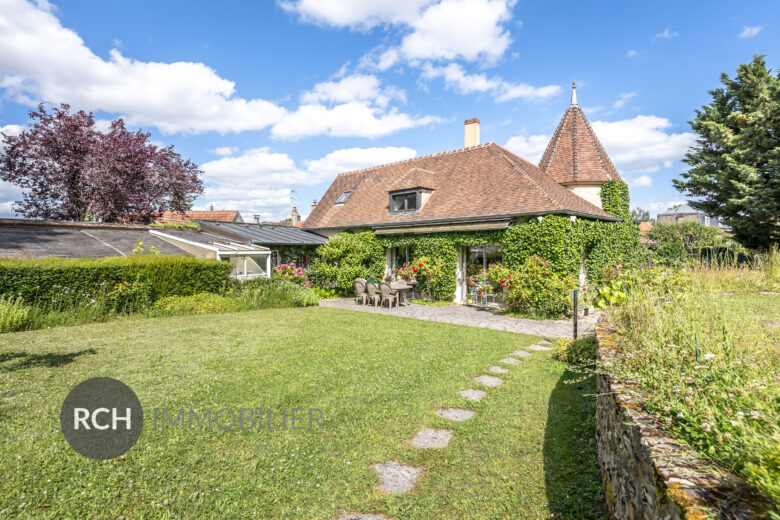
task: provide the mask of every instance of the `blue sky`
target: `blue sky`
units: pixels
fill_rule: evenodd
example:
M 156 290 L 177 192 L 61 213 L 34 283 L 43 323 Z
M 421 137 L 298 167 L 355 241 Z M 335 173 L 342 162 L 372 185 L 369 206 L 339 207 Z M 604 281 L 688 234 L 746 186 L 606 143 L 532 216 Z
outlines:
M 679 161 L 694 138 L 687 123 L 717 85 L 721 71 L 731 74 L 755 54 L 766 54 L 769 67 L 778 67 L 780 2 L 536 2 L 504 0 L 295 0 L 238 3 L 133 1 L 63 2 L 0 0 L 0 129 L 10 134 L 27 124 L 27 111 L 42 100 L 94 111 L 101 125 L 119 116 L 199 164 L 205 172 L 206 192 L 196 203 L 197 208 L 238 209 L 249 219 L 255 212 L 267 220 L 289 216 L 291 194 L 303 215 L 339 172 L 462 147 L 464 118 L 480 117 L 482 142 L 495 141 L 536 163 L 569 102 L 571 81 L 576 79 L 579 103 L 631 190 L 632 204 L 655 212 L 685 200 L 670 183 L 686 166 Z M 20 196 L 15 187 L 0 183 L 0 215 L 11 215 L 11 201 Z

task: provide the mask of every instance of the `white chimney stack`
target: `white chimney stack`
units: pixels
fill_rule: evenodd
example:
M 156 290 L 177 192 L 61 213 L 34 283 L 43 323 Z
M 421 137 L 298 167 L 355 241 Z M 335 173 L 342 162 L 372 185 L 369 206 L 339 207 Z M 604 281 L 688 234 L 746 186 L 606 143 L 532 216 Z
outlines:
M 477 118 L 472 118 L 465 121 L 464 126 L 464 146 L 465 148 L 476 146 L 480 144 L 480 120 Z
M 314 199 L 311 205 L 311 211 L 313 212 L 316 207 L 318 202 L 317 199 Z
M 293 227 L 297 225 L 300 221 L 301 220 L 300 215 L 296 207 L 293 207 L 292 210 L 291 219 L 292 223 L 291 221 Z

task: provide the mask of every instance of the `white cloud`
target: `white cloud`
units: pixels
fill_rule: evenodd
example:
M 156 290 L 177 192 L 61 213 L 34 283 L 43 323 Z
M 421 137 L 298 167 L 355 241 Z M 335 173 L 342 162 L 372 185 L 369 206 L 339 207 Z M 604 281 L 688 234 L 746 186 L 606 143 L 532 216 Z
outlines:
M 359 66 L 364 69 L 375 69 L 381 71 L 386 70 L 398 63 L 401 58 L 397 48 L 388 48 L 384 46 L 380 46 L 365 54 L 360 60 Z
M 253 189 L 249 190 L 228 188 L 206 188 L 200 200 L 204 201 L 192 208 L 198 210 L 209 210 L 212 206 L 216 210 L 239 210 L 246 222 L 253 222 L 253 214 L 259 214 L 262 221 L 270 221 L 279 220 L 290 216 L 291 207 L 290 198 L 290 188 L 270 189 Z
M 311 91 L 304 93 L 301 97 L 301 104 L 311 104 L 327 102 L 336 103 L 345 103 L 355 101 L 368 101 L 373 102 L 382 107 L 386 107 L 393 98 L 405 102 L 406 98 L 403 90 L 393 87 L 380 88 L 381 81 L 374 75 L 356 74 L 343 77 L 337 81 L 322 82 L 315 85 Z
M 620 93 L 617 98 L 613 105 L 613 108 L 616 109 L 622 108 L 630 99 L 634 98 L 638 94 L 635 92 L 629 92 L 627 93 Z
M 638 51 L 634 50 L 629 50 L 626 55 L 627 55 L 628 58 L 633 58 L 638 57 L 642 54 Z
M 303 104 L 294 112 L 289 113 L 270 130 L 274 138 L 294 140 L 316 135 L 373 137 L 386 135 L 405 129 L 441 122 L 443 119 L 433 116 L 413 116 L 400 112 L 396 109 L 384 110 L 379 107 L 372 106 L 367 102 L 354 101 L 330 107 L 319 104 Z
M 262 129 L 272 125 L 274 137 L 293 139 L 324 133 L 331 135 L 375 137 L 439 120 L 432 117 L 416 117 L 385 108 L 394 99 L 404 100 L 404 92 L 393 87 L 380 88 L 376 79 L 371 76 L 350 76 L 335 82 L 323 82 L 304 95 L 304 104 L 293 112 L 263 99 L 245 99 L 235 95 L 235 83 L 222 78 L 206 64 L 193 62 L 160 63 L 139 61 L 124 56 L 116 48 L 110 51 L 108 61 L 96 56 L 73 30 L 63 28 L 53 13 L 21 0 L 3 0 L 0 7 L 0 89 L 17 102 L 35 106 L 40 100 L 70 103 L 73 107 L 119 114 L 132 126 L 155 126 L 163 133 L 237 132 Z M 327 109 L 311 100 L 343 103 Z M 323 113 L 328 118 L 335 118 L 335 129 L 322 121 Z M 349 124 L 343 124 L 339 117 L 353 117 Z M 310 122 L 305 119 L 309 114 L 315 119 Z
M 741 38 L 752 38 L 758 35 L 762 30 L 764 26 L 749 26 L 745 25 L 742 30 L 738 37 Z
M 372 147 L 368 148 L 351 148 L 335 150 L 320 159 L 309 161 L 306 168 L 320 179 L 329 179 L 336 176 L 336 174 L 394 162 L 409 159 L 416 156 L 416 151 L 407 147 Z
M 641 176 L 630 178 L 626 178 L 626 181 L 631 188 L 637 188 L 648 187 L 652 185 L 652 178 L 647 175 L 639 175 Z
M 0 133 L 10 136 L 15 136 L 20 134 L 24 129 L 22 125 L 8 124 L 10 125 L 0 126 Z
M 604 121 L 595 121 L 591 125 L 598 138 L 602 143 L 613 162 L 623 170 L 629 173 L 650 173 L 672 165 L 674 161 L 681 160 L 690 147 L 695 144 L 696 135 L 690 132 L 676 133 L 666 133 L 673 126 L 669 119 L 656 116 L 638 115 L 634 118 L 610 122 Z
M 234 146 L 223 146 L 221 147 L 217 147 L 209 151 L 212 153 L 219 156 L 229 156 L 233 155 L 238 152 L 238 148 Z
M 247 150 L 238 156 L 222 158 L 204 163 L 200 166 L 204 173 L 204 180 L 222 187 L 231 186 L 240 186 L 244 189 L 249 190 L 257 187 L 278 186 L 288 186 L 294 184 L 313 184 L 308 174 L 297 167 L 293 159 L 286 154 L 271 152 L 268 147 Z
M 420 9 L 425 5 L 431 3 L 431 0 L 330 0 L 326 1 L 318 0 L 284 0 L 277 3 L 285 10 L 299 15 L 302 21 L 311 23 L 365 30 L 384 24 L 408 24 L 418 17 Z
M 419 17 L 411 24 L 413 31 L 402 39 L 400 46 L 401 53 L 409 60 L 439 59 L 450 60 L 461 58 L 470 61 L 482 60 L 491 63 L 497 61 L 504 53 L 513 40 L 503 25 L 512 18 L 513 0 L 443 0 L 426 8 Z
M 671 39 L 679 36 L 677 32 L 673 32 L 668 26 L 665 30 L 653 36 L 652 40 L 654 41 L 658 39 Z
M 446 86 L 453 89 L 462 94 L 467 94 L 488 92 L 492 94 L 496 102 L 502 102 L 520 98 L 528 100 L 541 100 L 556 96 L 563 90 L 557 85 L 552 85 L 537 87 L 523 83 L 509 83 L 498 77 L 488 77 L 485 73 L 475 74 L 468 74 L 461 65 L 454 63 L 439 67 L 435 66 L 430 63 L 424 63 L 422 67 L 422 80 L 431 80 L 439 77 L 443 78 Z
M 505 147 L 512 152 L 525 159 L 535 164 L 539 162 L 550 140 L 550 136 L 546 135 L 532 135 L 528 137 L 522 136 L 516 136 L 512 137 L 506 142 Z
M 687 204 L 687 201 L 673 200 L 674 201 L 656 202 L 651 202 L 642 206 L 645 207 L 652 213 L 665 212 L 671 208 L 675 206 Z
M 202 63 L 188 62 L 163 63 L 138 61 L 124 56 L 116 49 L 111 50 L 109 59 L 105 60 L 94 54 L 74 31 L 64 28 L 52 13 L 22 0 L 4 0 L 0 9 L 0 87 L 17 102 L 33 105 L 41 100 L 70 103 L 74 107 L 122 114 L 130 125 L 153 125 L 165 133 L 186 132 L 195 133 L 207 131 L 232 132 L 263 128 L 282 117 L 284 109 L 264 99 L 245 99 L 235 96 L 235 83 L 221 77 L 211 68 Z

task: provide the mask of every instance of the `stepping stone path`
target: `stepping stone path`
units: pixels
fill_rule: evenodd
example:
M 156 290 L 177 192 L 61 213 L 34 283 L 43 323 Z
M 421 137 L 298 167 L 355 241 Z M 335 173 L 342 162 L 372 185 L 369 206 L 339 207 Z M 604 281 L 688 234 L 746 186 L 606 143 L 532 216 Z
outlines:
M 479 402 L 481 399 L 487 395 L 485 391 L 481 390 L 473 389 L 466 389 L 468 390 L 459 391 L 458 394 L 468 400 L 475 401 Z
M 511 365 L 520 365 L 521 361 L 519 359 L 507 357 L 501 359 L 500 362 Z
M 446 448 L 453 435 L 451 431 L 444 429 L 423 429 L 414 436 L 410 443 L 417 448 L 428 449 Z
M 458 422 L 467 420 L 471 418 L 475 415 L 475 412 L 469 410 L 450 408 L 439 410 L 435 413 L 440 416 L 447 419 Z
M 553 350 L 549 347 L 547 347 L 539 345 L 531 345 L 525 348 L 529 349 L 527 350 L 540 351 L 544 351 Z
M 546 339 L 539 342 L 542 344 L 548 345 L 552 345 L 554 343 L 551 341 Z
M 498 366 L 492 366 L 488 367 L 489 371 L 494 373 L 505 374 L 509 372 L 509 370 L 505 368 Z
M 514 352 L 509 355 L 520 357 L 530 357 L 531 355 L 532 354 L 528 352 L 523 350 L 518 350 Z
M 382 515 L 368 514 L 356 514 L 350 513 L 348 514 L 344 514 L 339 516 L 337 520 L 386 520 L 386 517 Z
M 389 462 L 384 464 L 374 464 L 373 469 L 378 473 L 380 480 L 380 489 L 389 493 L 405 493 L 411 490 L 422 473 L 422 469 L 404 465 L 394 462 Z
M 482 375 L 474 378 L 473 380 L 485 386 L 492 387 L 496 387 L 502 384 L 503 380 L 497 377 L 493 376 L 486 375 Z

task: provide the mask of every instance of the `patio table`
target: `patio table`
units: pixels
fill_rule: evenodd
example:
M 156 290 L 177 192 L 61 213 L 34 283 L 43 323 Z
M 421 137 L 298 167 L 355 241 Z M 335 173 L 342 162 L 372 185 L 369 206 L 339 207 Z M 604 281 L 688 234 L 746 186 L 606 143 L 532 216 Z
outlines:
M 391 289 L 397 292 L 399 297 L 399 305 L 409 305 L 409 301 L 407 291 L 413 288 L 413 286 L 408 284 L 403 280 L 397 280 L 389 284 Z

